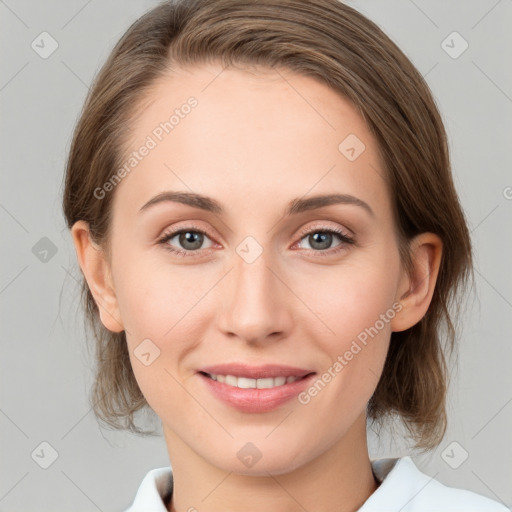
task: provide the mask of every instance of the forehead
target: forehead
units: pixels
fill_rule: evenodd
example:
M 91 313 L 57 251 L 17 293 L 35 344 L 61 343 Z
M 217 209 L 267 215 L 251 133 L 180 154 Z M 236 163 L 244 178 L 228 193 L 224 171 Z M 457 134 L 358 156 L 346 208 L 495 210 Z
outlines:
M 116 188 L 115 201 L 138 208 L 153 195 L 166 190 L 190 191 L 216 197 L 221 202 L 235 204 L 255 211 L 287 203 L 289 199 L 309 194 L 337 192 L 363 196 L 366 202 L 381 203 L 387 200 L 382 168 L 376 142 L 355 106 L 334 90 L 318 80 L 286 70 L 224 68 L 212 65 L 174 70 L 158 80 L 145 95 L 130 122 L 130 137 L 124 148 L 124 164 L 128 163 L 133 152 L 140 154 L 126 166 L 127 175 Z M 141 158 L 140 153 L 144 146 L 149 148 Z

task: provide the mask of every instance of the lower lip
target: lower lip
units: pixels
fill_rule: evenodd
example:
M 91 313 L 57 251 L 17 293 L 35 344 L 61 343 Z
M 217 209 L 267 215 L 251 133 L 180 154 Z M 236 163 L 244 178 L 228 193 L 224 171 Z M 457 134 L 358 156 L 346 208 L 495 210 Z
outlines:
M 315 374 L 311 374 L 299 380 L 272 388 L 258 389 L 251 388 L 247 389 L 232 386 L 216 381 L 201 373 L 197 373 L 215 396 L 225 403 L 243 412 L 250 413 L 261 413 L 273 410 L 295 397 L 309 385 Z

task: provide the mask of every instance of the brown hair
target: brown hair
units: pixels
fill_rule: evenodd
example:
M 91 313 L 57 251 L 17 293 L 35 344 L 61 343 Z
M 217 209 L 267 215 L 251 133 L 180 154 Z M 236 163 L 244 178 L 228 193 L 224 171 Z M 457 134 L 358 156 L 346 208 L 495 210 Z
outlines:
M 66 169 L 63 209 L 69 229 L 78 220 L 87 221 L 94 240 L 108 251 L 113 192 L 97 201 L 93 191 L 103 185 L 122 164 L 122 148 L 134 110 L 151 86 L 171 68 L 217 61 L 225 66 L 236 65 L 287 69 L 318 79 L 340 93 L 357 107 L 378 143 L 393 204 L 396 229 L 402 263 L 410 270 L 409 239 L 422 232 L 433 232 L 443 240 L 443 252 L 436 286 L 429 309 L 421 321 L 406 331 L 392 333 L 383 373 L 368 406 L 368 418 L 381 421 L 388 415 L 400 416 L 419 448 L 432 448 L 439 444 L 446 430 L 447 348 L 453 353 L 455 338 L 452 305 L 460 309 L 460 289 L 472 275 L 471 242 L 464 215 L 452 180 L 446 133 L 432 94 L 422 76 L 404 54 L 377 25 L 354 9 L 336 0 L 185 0 L 161 3 L 134 22 L 115 47 L 93 83 L 74 133 Z M 96 416 L 109 426 L 143 434 L 153 434 L 137 428 L 133 415 L 147 405 L 132 371 L 124 332 L 114 333 L 106 330 L 99 319 L 98 308 L 84 278 L 82 285 L 82 298 L 88 324 L 92 326 L 96 343 L 96 379 L 90 398 Z

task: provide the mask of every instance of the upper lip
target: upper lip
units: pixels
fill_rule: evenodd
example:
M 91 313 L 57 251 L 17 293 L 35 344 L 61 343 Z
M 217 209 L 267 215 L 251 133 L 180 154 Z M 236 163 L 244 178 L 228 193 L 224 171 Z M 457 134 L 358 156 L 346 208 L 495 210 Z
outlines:
M 226 363 L 200 368 L 200 372 L 217 375 L 230 375 L 238 377 L 245 377 L 257 379 L 262 378 L 288 377 L 293 376 L 298 377 L 302 377 L 315 372 L 306 369 L 283 365 L 269 364 L 257 366 L 252 366 L 242 363 Z

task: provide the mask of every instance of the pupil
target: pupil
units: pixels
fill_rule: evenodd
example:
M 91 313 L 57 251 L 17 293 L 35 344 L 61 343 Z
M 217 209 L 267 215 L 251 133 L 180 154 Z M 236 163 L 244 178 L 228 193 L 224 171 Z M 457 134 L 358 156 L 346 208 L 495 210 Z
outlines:
M 197 249 L 201 247 L 202 243 L 202 234 L 197 232 L 185 232 L 180 235 L 179 241 L 181 245 L 185 248 L 190 249 Z
M 318 232 L 310 236 L 310 243 L 311 247 L 315 248 L 322 250 L 330 247 L 332 240 L 332 233 Z M 315 244 L 320 244 L 318 245 L 315 247 Z

